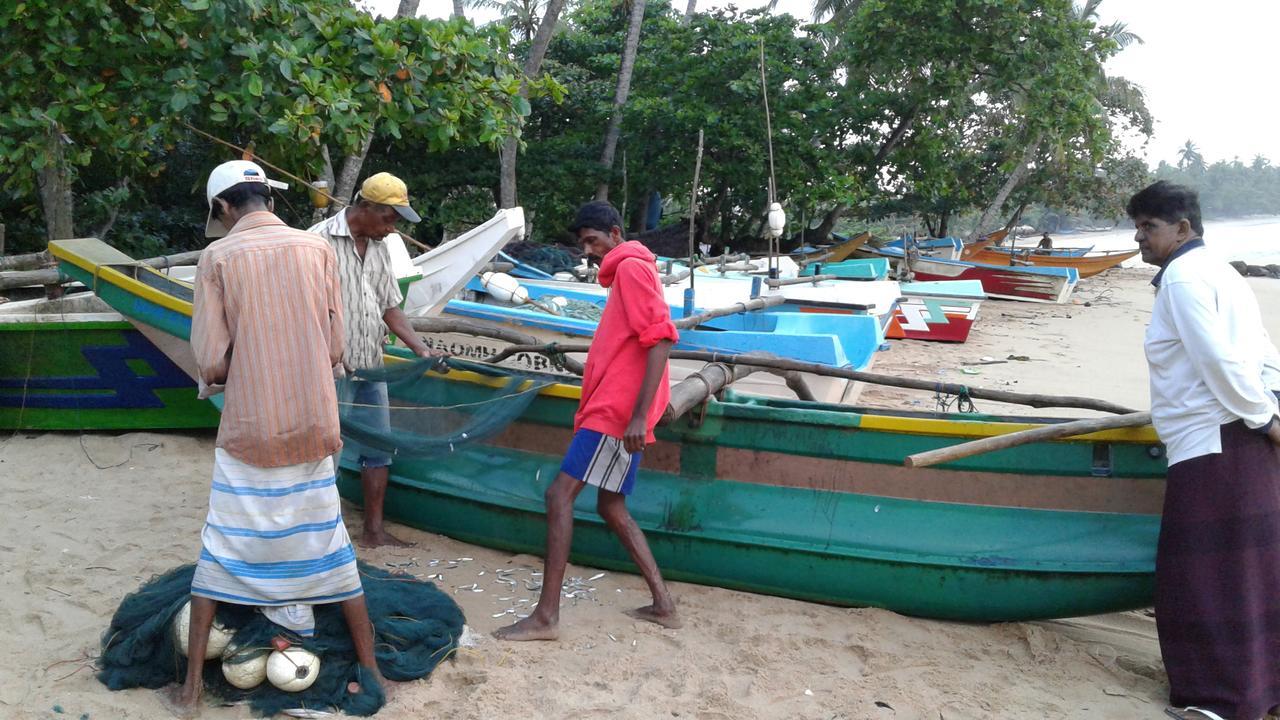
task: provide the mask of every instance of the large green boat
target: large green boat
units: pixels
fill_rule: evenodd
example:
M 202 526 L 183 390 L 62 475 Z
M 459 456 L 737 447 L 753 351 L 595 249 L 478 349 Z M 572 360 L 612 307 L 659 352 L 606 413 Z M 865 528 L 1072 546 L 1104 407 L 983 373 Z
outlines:
M 194 381 L 153 345 L 132 324 L 92 294 L 86 292 L 51 300 L 27 300 L 0 304 L 0 430 L 143 430 L 207 428 L 218 425 L 218 412 L 209 402 L 196 399 Z
M 918 616 L 987 621 L 1074 616 L 1147 606 L 1151 602 L 1155 551 L 1166 466 L 1160 446 L 1150 428 L 1100 432 L 1067 441 L 1040 442 L 921 470 L 901 467 L 906 455 L 1057 420 L 881 411 L 812 403 L 731 397 L 658 432 L 628 505 L 647 535 L 664 573 L 675 579 L 843 605 L 876 606 Z M 487 546 L 522 552 L 542 552 L 544 531 L 542 499 L 569 439 L 579 388 L 552 383 L 500 435 L 428 461 L 402 460 L 394 463 L 386 510 L 403 523 Z M 94 278 L 97 294 L 140 327 L 180 367 L 189 362 L 190 286 L 156 273 L 97 241 L 75 240 L 50 245 L 65 272 L 79 279 Z M 588 488 L 576 509 L 573 560 L 593 566 L 628 570 L 624 551 L 592 511 L 595 499 Z M 499 370 L 450 371 L 451 403 L 485 396 L 501 379 Z M 344 457 L 340 487 L 347 498 L 360 499 L 355 467 Z

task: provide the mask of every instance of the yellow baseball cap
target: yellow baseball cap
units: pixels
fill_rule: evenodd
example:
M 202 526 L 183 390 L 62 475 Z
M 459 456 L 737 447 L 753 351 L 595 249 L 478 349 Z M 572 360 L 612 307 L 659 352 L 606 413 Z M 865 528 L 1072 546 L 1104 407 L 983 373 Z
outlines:
M 407 186 L 401 179 L 387 172 L 380 172 L 366 179 L 357 195 L 357 200 L 362 199 L 374 203 L 392 206 L 405 220 L 414 223 L 420 222 L 421 218 L 410 206 L 407 191 Z

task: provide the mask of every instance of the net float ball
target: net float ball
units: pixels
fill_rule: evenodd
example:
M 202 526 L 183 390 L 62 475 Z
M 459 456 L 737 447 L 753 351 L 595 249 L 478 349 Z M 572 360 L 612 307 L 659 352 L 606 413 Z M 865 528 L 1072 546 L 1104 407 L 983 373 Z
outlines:
M 268 658 L 266 670 L 268 679 L 275 687 L 287 692 L 301 692 L 310 687 L 317 678 L 320 667 L 320 660 L 318 656 L 302 648 L 292 647 L 282 651 L 273 651 Z
M 221 656 L 233 637 L 233 632 L 227 629 L 215 619 L 211 626 L 206 648 L 205 659 L 210 660 Z M 188 646 L 191 608 L 188 600 L 174 618 L 172 625 L 175 645 L 180 653 L 185 657 L 188 653 Z
M 241 647 L 233 642 L 227 646 L 222 656 L 222 672 L 227 682 L 238 689 L 247 690 L 260 685 L 267 677 L 268 650 L 264 648 L 250 647 Z

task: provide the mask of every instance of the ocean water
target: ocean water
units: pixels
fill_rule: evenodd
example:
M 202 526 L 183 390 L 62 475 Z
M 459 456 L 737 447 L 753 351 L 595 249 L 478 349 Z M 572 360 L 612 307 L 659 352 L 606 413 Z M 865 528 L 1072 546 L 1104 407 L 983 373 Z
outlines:
M 1204 236 L 1207 246 L 1228 260 L 1239 260 L 1255 265 L 1280 264 L 1280 217 L 1271 216 L 1229 220 L 1205 221 Z M 1052 236 L 1056 247 L 1080 247 L 1092 245 L 1095 251 L 1135 249 L 1134 229 L 1128 228 L 1101 232 L 1079 232 Z M 1033 247 L 1038 240 L 1038 236 L 1020 239 L 1018 244 Z M 1136 257 L 1125 262 L 1124 267 L 1142 266 L 1141 260 Z

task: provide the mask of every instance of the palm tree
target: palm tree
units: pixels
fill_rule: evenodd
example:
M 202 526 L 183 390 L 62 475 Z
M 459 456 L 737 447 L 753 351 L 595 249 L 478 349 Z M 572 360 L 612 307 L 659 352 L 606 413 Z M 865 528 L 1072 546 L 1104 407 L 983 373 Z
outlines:
M 621 124 L 623 110 L 627 100 L 635 59 L 637 53 L 646 0 L 630 0 L 630 14 L 628 31 L 623 51 L 611 118 L 606 134 L 600 162 L 604 173 L 604 179 L 596 186 L 595 200 L 607 200 L 609 189 L 608 175 L 612 170 Z
M 547 0 L 454 0 L 455 6 L 465 4 L 473 8 L 494 10 L 500 15 L 496 22 L 509 28 L 514 39 L 518 41 L 527 41 L 535 36 L 540 23 L 540 17 L 544 15 L 548 4 Z
M 524 68 L 525 79 L 521 81 L 520 97 L 528 99 L 528 80 L 537 76 L 558 21 L 558 17 L 565 4 L 565 0 L 548 0 L 544 14 L 536 30 Z M 500 168 L 499 207 L 504 208 L 515 207 L 517 202 L 516 183 L 516 167 L 518 148 L 518 140 L 513 136 L 505 139 L 499 154 Z
M 1105 114 L 1109 108 L 1117 108 L 1138 118 L 1140 126 L 1149 135 L 1151 131 L 1152 120 L 1141 88 L 1120 77 L 1107 77 L 1101 61 L 1106 55 L 1123 49 L 1134 43 L 1142 44 L 1144 39 L 1128 29 L 1126 23 L 1118 22 L 1096 26 L 1086 51 L 1099 58 L 1093 92 L 1098 111 Z M 1034 136 L 1024 149 L 1023 155 L 991 202 L 983 212 L 968 239 L 973 240 L 988 226 L 1026 174 L 1046 139 L 1042 131 Z M 1096 21 L 1101 0 L 1086 0 L 1084 5 L 1075 8 L 1077 19 L 1085 22 Z M 837 2 L 841 0 L 817 0 L 817 2 Z M 1114 51 L 1109 48 L 1110 44 L 1116 45 Z M 845 0 L 856 3 L 861 0 Z
M 1185 170 L 1190 170 L 1198 172 L 1204 172 L 1206 165 L 1203 157 L 1199 152 L 1195 144 L 1189 138 L 1179 152 L 1178 168 Z

